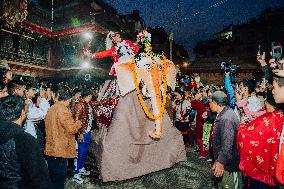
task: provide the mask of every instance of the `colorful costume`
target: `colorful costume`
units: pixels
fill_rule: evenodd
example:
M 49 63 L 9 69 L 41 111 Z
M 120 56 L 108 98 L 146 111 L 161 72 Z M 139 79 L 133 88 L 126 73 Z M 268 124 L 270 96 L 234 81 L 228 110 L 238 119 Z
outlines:
M 272 113 L 267 113 L 259 117 L 253 121 L 247 124 L 241 124 L 238 132 L 237 143 L 239 147 L 240 155 L 240 167 L 245 177 L 249 177 L 256 180 L 267 184 L 271 186 L 276 186 L 277 184 L 275 176 L 276 163 L 278 156 L 278 150 L 280 139 L 280 134 L 282 129 L 284 118 L 283 112 L 279 111 L 276 111 Z
M 160 140 L 156 142 L 151 139 L 148 134 L 149 130 L 152 130 L 155 125 L 155 122 L 148 118 L 142 108 L 138 99 L 133 76 L 133 60 L 129 61 L 133 57 L 125 55 L 118 58 L 118 62 L 114 64 L 118 80 L 118 86 L 120 93 L 119 101 L 115 107 L 112 119 L 108 130 L 104 128 L 100 128 L 99 130 L 101 138 L 97 143 L 97 152 L 96 156 L 101 178 L 104 182 L 118 180 L 124 180 L 143 175 L 170 167 L 180 161 L 186 160 L 186 155 L 181 136 L 177 129 L 173 127 L 170 119 L 166 112 L 164 112 L 161 118 L 163 123 L 163 136 Z M 109 89 L 115 89 L 115 87 L 107 87 L 108 85 L 102 88 L 106 91 L 100 91 L 100 94 L 107 94 Z M 145 103 L 147 108 L 151 108 L 151 102 L 147 98 Z M 98 123 L 99 128 L 107 124 L 104 123 Z M 154 89 L 148 89 L 148 92 L 152 93 Z M 143 78 L 138 75 L 138 82 Z
M 113 65 L 109 74 L 111 75 L 115 75 L 116 74 L 115 69 L 115 64 L 121 62 L 124 57 L 125 59 L 125 61 L 130 61 L 129 58 L 129 57 L 133 56 L 137 53 L 139 49 L 138 46 L 137 46 L 130 41 L 128 40 L 123 40 L 120 44 L 105 51 L 94 53 L 92 56 L 92 58 L 100 58 L 113 57 L 114 61 L 114 65 Z M 121 54 L 120 53 L 124 53 L 121 57 Z
M 128 40 L 121 40 L 123 41 L 117 43 L 116 46 L 112 47 L 107 47 L 107 50 L 105 51 L 94 53 L 91 58 L 100 58 L 113 57 L 114 61 L 114 63 L 111 68 L 110 75 L 115 75 L 116 73 L 120 94 L 122 96 L 126 95 L 129 92 L 135 89 L 134 83 L 130 72 L 129 67 L 131 60 L 138 51 L 139 50 L 138 46 L 137 46 L 130 41 Z M 114 32 L 110 32 L 108 35 L 107 40 L 115 35 L 117 35 L 118 34 Z

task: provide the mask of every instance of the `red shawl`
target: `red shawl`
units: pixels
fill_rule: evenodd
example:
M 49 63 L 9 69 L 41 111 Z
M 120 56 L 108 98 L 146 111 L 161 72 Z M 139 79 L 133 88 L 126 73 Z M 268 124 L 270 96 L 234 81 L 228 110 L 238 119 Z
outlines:
M 272 113 L 267 113 L 259 117 L 253 121 L 247 124 L 241 124 L 238 132 L 237 141 L 240 153 L 240 168 L 245 176 L 248 176 L 252 178 L 272 186 L 276 186 L 276 179 L 275 175 L 276 163 L 278 156 L 278 150 L 280 141 L 280 137 L 283 125 L 284 117 L 283 112 L 279 111 L 276 111 Z

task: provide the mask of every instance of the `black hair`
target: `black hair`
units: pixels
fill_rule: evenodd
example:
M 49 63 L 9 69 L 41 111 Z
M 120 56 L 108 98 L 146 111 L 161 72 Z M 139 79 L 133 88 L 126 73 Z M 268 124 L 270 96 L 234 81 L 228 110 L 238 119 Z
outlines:
M 25 102 L 23 98 L 18 96 L 14 96 L 12 95 L 10 96 L 4 97 L 0 99 L 0 119 L 6 121 L 14 121 L 21 117 L 22 111 L 23 111 L 25 106 Z
M 19 89 L 20 87 L 25 86 L 25 83 L 23 81 L 19 80 L 13 80 L 9 82 L 7 87 L 8 89 L 8 91 L 9 95 L 13 95 L 13 94 L 15 90 L 15 89 Z
M 0 72 L 1 80 L 3 80 L 4 81 L 7 73 L 12 70 L 5 68 L 0 68 Z
M 26 85 L 26 90 L 33 89 L 34 88 L 33 85 L 29 84 Z
M 41 89 L 45 90 L 46 91 L 48 87 L 45 85 L 41 85 L 40 88 Z
M 275 76 L 274 78 L 273 76 L 273 80 L 274 80 L 278 83 L 279 87 L 284 87 L 284 78 L 282 77 Z
M 71 99 L 73 97 L 73 93 L 70 91 L 69 87 L 64 86 L 62 87 L 57 91 L 58 99 L 59 101 L 63 101 Z
M 272 93 L 273 92 L 269 90 L 268 92 L 267 90 L 266 97 L 266 102 L 273 106 L 273 107 L 277 107 L 277 103 L 276 103 Z
M 4 82 L 0 80 L 0 90 L 2 91 L 6 86 Z
M 73 96 L 77 93 L 83 92 L 81 91 L 83 90 L 78 87 L 77 87 L 73 89 L 72 96 Z
M 256 86 L 256 82 L 255 81 L 251 79 L 252 80 L 247 80 L 243 81 L 243 85 L 248 88 L 248 90 L 249 94 L 250 94 L 255 91 Z
M 81 94 L 82 98 L 86 97 L 90 95 L 92 95 L 92 90 L 87 88 L 86 88 L 84 89 L 83 89 Z
M 209 106 L 209 97 L 207 96 L 203 96 L 202 99 L 202 101 L 205 106 Z

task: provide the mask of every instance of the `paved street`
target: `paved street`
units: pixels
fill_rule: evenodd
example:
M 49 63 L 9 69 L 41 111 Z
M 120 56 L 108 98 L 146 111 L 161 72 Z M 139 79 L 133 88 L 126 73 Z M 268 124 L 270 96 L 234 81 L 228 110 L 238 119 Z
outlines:
M 212 188 L 211 170 L 208 163 L 204 160 L 198 160 L 198 154 L 188 147 L 187 152 L 188 161 L 180 163 L 169 169 L 153 173 L 140 177 L 120 182 L 112 182 L 104 183 L 98 179 L 98 172 L 91 168 L 91 176 L 85 178 L 85 182 L 81 185 L 77 185 L 69 178 L 66 185 L 66 189 L 129 189 L 190 189 L 208 189 Z

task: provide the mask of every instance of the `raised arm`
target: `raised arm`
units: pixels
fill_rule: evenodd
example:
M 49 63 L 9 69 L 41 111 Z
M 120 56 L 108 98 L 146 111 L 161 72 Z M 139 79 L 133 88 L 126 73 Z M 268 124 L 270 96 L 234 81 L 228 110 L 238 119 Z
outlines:
M 230 73 L 226 73 L 225 76 L 224 80 L 224 84 L 225 88 L 228 93 L 230 97 L 230 104 L 234 104 L 234 105 L 236 104 L 236 100 L 234 90 L 232 86 L 231 81 L 229 74 Z
M 113 57 L 116 51 L 116 47 L 114 47 L 108 50 L 103 51 L 94 53 L 90 56 L 93 58 L 100 58 Z
M 272 71 L 270 67 L 267 64 L 265 60 L 265 53 L 264 51 L 262 55 L 258 55 L 257 58 L 257 60 L 260 64 L 261 65 L 264 76 L 267 81 L 272 81 L 273 77 L 272 75 Z

